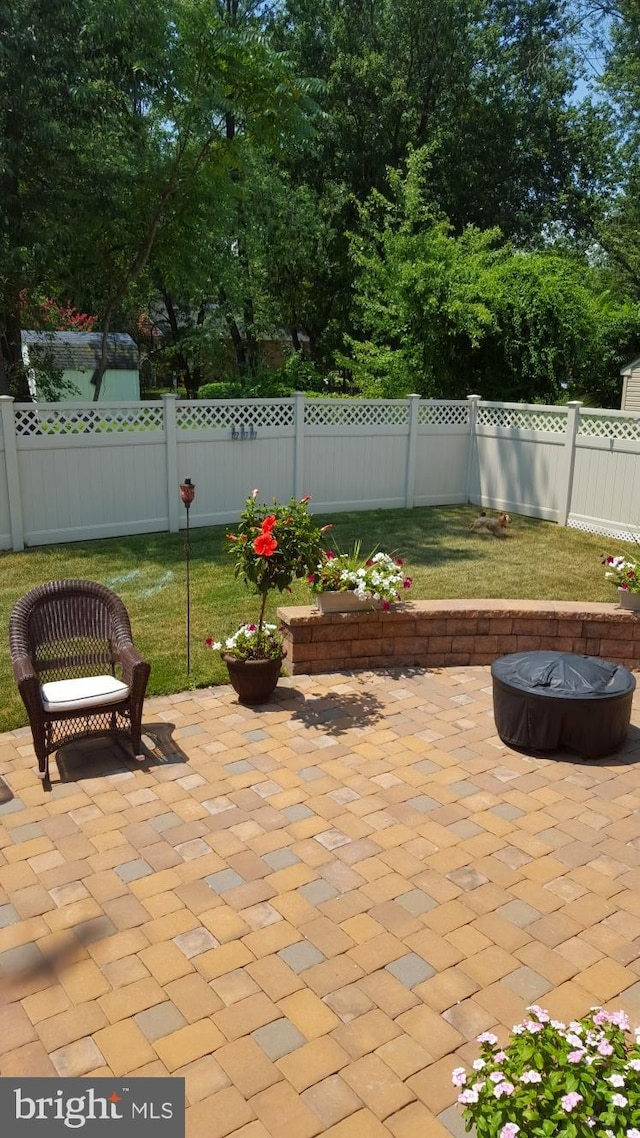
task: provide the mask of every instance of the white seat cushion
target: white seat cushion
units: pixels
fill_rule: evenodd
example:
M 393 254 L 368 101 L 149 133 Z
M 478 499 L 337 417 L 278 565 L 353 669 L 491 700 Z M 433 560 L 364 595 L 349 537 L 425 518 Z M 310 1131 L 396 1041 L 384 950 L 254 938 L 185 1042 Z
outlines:
M 102 675 L 49 682 L 41 685 L 41 695 L 44 709 L 49 712 L 89 709 L 111 703 L 125 700 L 129 694 L 129 687 L 112 675 Z

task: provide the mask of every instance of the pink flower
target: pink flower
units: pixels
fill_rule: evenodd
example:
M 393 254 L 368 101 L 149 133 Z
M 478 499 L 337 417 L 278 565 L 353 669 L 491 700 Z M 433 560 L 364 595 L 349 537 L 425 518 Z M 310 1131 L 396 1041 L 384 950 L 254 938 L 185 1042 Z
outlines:
M 565 1112 L 569 1112 L 579 1105 L 579 1103 L 583 1101 L 583 1096 L 573 1091 L 561 1098 L 561 1105 Z
M 476 1103 L 478 1102 L 478 1091 L 471 1089 L 466 1089 L 459 1095 L 457 1100 L 459 1104 L 466 1105 Z
M 464 1067 L 455 1068 L 452 1074 L 452 1082 L 454 1086 L 458 1087 L 463 1086 L 466 1082 L 466 1072 Z
M 597 1049 L 599 1054 L 604 1057 L 612 1055 L 614 1050 L 612 1044 L 607 1040 L 602 1040 L 598 1045 Z
M 205 645 L 209 647 L 210 647 L 214 644 L 213 637 L 209 636 L 205 638 Z
M 391 607 L 390 603 L 388 600 L 384 599 L 382 601 L 382 610 L 385 611 L 389 611 Z
M 511 1095 L 515 1089 L 514 1085 L 507 1081 L 505 1081 L 498 1084 L 494 1087 L 494 1096 L 498 1098 Z
M 411 588 L 412 584 L 412 578 L 410 577 L 406 577 L 403 581 L 403 589 L 407 589 Z
M 503 1063 L 507 1058 L 507 1054 L 503 1051 L 497 1052 L 494 1058 L 497 1063 Z
M 523 1072 L 521 1076 L 521 1082 L 528 1084 L 540 1083 L 542 1080 L 540 1073 L 532 1069 Z
M 570 1063 L 580 1063 L 584 1057 L 585 1052 L 582 1050 L 574 1050 L 567 1055 L 567 1058 Z
M 631 1026 L 627 1015 L 624 1011 L 620 1010 L 610 1014 L 610 1022 L 614 1024 L 622 1031 L 631 1031 Z
M 527 1011 L 534 1012 L 540 1022 L 545 1023 L 549 1021 L 549 1014 L 543 1009 L 538 1005 L 534 1005 L 527 1006 Z
M 326 550 L 325 553 L 325 557 L 327 560 L 331 560 L 335 558 L 335 553 L 331 550 Z
M 497 1043 L 497 1036 L 490 1032 L 484 1032 L 478 1036 L 476 1041 L 479 1043 L 488 1043 L 492 1045 Z
M 628 1103 L 628 1099 L 624 1095 L 616 1093 L 617 1094 L 612 1095 L 612 1104 L 618 1107 L 625 1107 Z
M 520 1127 L 515 1123 L 508 1123 L 501 1129 L 499 1138 L 516 1138 L 516 1136 L 520 1131 Z

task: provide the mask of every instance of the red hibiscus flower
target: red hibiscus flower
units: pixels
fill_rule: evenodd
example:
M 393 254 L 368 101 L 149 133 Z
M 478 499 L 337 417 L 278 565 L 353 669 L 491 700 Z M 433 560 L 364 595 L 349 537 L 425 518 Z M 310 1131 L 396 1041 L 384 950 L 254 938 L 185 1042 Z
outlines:
M 268 557 L 272 556 L 278 546 L 277 542 L 270 533 L 262 533 L 253 541 L 253 548 L 256 554 Z
M 263 520 L 261 528 L 263 534 L 270 534 L 273 528 L 276 523 L 276 517 L 273 515 L 269 515 Z

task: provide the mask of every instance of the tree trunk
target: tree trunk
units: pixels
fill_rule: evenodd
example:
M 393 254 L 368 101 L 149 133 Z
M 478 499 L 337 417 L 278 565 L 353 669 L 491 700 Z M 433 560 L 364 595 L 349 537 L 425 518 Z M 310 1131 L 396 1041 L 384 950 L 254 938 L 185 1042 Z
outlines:
M 16 281 L 10 281 L 5 285 L 0 313 L 0 394 L 11 394 L 20 402 L 31 402 L 32 398 L 27 381 L 27 377 L 22 355 L 20 289 Z
M 247 372 L 247 359 L 244 341 L 239 329 L 233 313 L 227 305 L 227 299 L 225 291 L 222 287 L 219 292 L 220 302 L 229 331 L 236 358 L 239 374 L 244 377 Z

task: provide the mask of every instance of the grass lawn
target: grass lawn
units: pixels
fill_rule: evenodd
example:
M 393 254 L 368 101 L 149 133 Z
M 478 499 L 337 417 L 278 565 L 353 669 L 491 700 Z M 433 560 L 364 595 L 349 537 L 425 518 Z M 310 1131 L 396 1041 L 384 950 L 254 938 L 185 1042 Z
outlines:
M 226 669 L 216 654 L 203 645 L 206 636 L 222 639 L 243 621 L 257 618 L 258 601 L 234 575 L 224 536 L 228 527 L 191 529 L 191 677 L 186 676 L 186 607 L 184 535 L 156 534 L 44 547 L 0 555 L 0 593 L 5 626 L 13 603 L 33 586 L 55 578 L 89 578 L 106 584 L 121 596 L 130 613 L 136 646 L 153 664 L 148 694 L 164 694 L 227 681 Z M 344 551 L 356 538 L 361 540 L 363 554 L 376 546 L 400 554 L 414 583 L 405 599 L 458 598 L 502 598 L 561 599 L 616 602 L 615 588 L 605 582 L 601 555 L 635 548 L 613 540 L 522 517 L 514 517 L 505 541 L 469 532 L 469 525 L 478 512 L 474 507 L 458 506 L 345 513 L 318 517 L 322 524 L 333 521 L 332 542 Z M 0 649 L 0 681 L 3 697 L 0 713 L 0 732 L 26 724 L 26 717 L 13 680 L 6 634 Z M 272 598 L 268 612 L 273 618 L 277 604 L 311 604 L 311 595 L 304 582 L 297 582 L 291 594 Z

